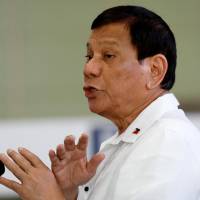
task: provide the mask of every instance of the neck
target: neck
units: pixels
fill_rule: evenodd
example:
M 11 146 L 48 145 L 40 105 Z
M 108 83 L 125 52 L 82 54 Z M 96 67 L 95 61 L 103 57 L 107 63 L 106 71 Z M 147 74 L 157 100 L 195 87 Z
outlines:
M 156 99 L 161 96 L 165 94 L 167 92 L 163 90 L 160 91 L 155 93 L 147 96 L 138 106 L 132 108 L 128 113 L 124 114 L 119 114 L 120 112 L 118 114 L 118 116 L 114 117 L 110 117 L 111 121 L 117 126 L 119 134 L 123 133 L 128 127 L 138 116 L 144 109 Z

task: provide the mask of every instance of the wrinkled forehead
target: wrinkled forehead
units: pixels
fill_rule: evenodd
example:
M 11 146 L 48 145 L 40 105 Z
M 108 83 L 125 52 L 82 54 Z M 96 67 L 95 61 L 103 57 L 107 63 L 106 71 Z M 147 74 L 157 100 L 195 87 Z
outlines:
M 118 40 L 116 40 L 112 38 L 106 37 L 108 38 L 106 38 L 90 39 L 87 43 L 87 45 L 86 43 L 87 48 L 92 48 L 90 47 L 98 45 L 100 47 L 107 46 L 111 46 L 115 48 L 116 46 L 116 48 L 119 47 L 120 44 L 119 44 Z
M 125 43 L 130 44 L 131 40 L 130 36 L 129 31 L 125 25 L 121 23 L 111 23 L 113 24 L 105 25 L 103 26 L 92 30 L 89 38 L 87 43 L 87 47 L 89 47 L 95 45 L 101 45 L 99 46 L 105 45 L 118 46 L 122 44 L 120 43 Z

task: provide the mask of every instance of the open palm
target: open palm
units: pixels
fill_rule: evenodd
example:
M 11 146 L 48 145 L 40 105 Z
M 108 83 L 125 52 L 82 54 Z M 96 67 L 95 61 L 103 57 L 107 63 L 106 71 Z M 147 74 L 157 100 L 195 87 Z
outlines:
M 55 176 L 58 183 L 65 194 L 66 195 L 70 193 L 72 191 L 76 191 L 79 185 L 81 185 L 85 183 L 91 179 L 95 174 L 97 168 L 100 163 L 104 158 L 104 155 L 100 154 L 97 154 L 92 157 L 90 161 L 87 161 L 87 155 L 88 137 L 86 134 L 82 134 L 79 140 L 77 146 L 75 143 L 75 138 L 72 136 L 67 136 L 64 141 L 64 145 L 58 145 L 58 146 L 55 153 L 53 150 L 50 150 L 49 155 L 52 165 L 52 170 Z

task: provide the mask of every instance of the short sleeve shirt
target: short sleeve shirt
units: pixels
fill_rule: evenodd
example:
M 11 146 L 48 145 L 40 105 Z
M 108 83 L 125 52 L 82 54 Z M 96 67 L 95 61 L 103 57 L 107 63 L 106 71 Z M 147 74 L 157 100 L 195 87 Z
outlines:
M 200 200 L 200 133 L 188 119 L 182 110 L 178 108 L 179 104 L 177 100 L 173 94 L 169 93 L 158 98 L 149 105 L 130 125 L 120 136 L 118 132 L 112 137 L 106 141 L 101 146 L 100 151 L 105 154 L 105 158 L 98 168 L 95 176 L 89 182 L 84 185 L 80 186 L 79 191 L 78 200 Z

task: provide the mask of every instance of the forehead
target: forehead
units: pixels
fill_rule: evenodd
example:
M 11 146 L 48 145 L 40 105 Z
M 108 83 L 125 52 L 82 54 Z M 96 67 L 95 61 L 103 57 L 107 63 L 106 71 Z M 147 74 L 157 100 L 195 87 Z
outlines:
M 103 26 L 93 30 L 92 31 L 88 41 L 87 46 L 98 45 L 110 45 L 114 46 L 127 45 L 131 45 L 131 40 L 128 28 L 124 25 L 126 24 L 118 23 L 111 23 L 113 24 L 105 25 Z

